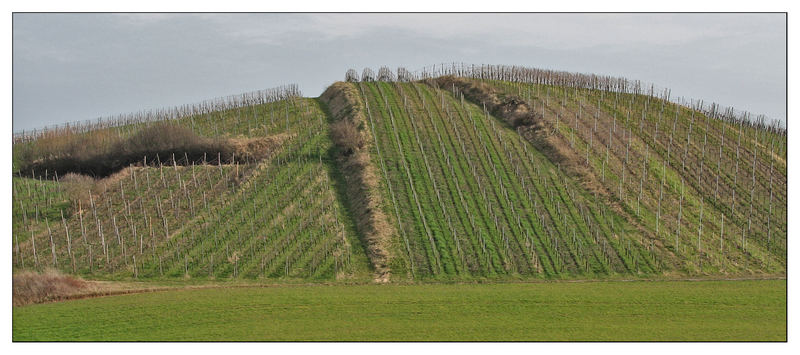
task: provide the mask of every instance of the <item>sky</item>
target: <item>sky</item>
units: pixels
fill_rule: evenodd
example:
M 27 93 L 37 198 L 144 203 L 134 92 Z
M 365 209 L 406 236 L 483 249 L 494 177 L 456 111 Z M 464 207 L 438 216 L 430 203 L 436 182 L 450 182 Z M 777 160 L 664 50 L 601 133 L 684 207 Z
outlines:
M 343 79 L 347 69 L 390 67 L 414 70 L 440 63 L 502 64 L 618 76 L 639 80 L 671 89 L 673 96 L 700 99 L 786 122 L 786 18 L 784 14 L 31 14 L 13 14 L 13 128 L 15 132 L 56 124 L 201 101 L 205 99 L 297 83 L 305 96 L 317 97 L 328 85 Z

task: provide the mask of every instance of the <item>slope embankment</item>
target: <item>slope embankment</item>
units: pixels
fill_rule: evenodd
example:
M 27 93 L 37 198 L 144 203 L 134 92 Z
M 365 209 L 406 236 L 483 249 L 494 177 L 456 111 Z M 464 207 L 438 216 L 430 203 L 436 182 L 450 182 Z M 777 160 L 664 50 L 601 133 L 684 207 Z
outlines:
M 374 269 L 376 281 L 387 282 L 391 274 L 389 263 L 391 256 L 389 248 L 394 230 L 382 208 L 382 199 L 377 171 L 371 160 L 368 149 L 373 144 L 371 135 L 366 131 L 367 123 L 362 109 L 363 105 L 356 90 L 352 85 L 343 82 L 339 82 L 330 86 L 320 97 L 321 101 L 326 104 L 332 117 L 331 136 L 337 148 L 336 158 L 346 181 L 345 192 L 354 215 L 357 227 L 364 240 L 367 254 Z

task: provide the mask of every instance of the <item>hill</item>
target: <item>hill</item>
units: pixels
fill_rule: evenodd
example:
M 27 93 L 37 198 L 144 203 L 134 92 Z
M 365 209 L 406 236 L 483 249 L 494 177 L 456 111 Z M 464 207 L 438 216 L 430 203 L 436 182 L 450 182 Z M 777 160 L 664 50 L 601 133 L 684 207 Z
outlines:
M 364 255 L 336 190 L 336 171 L 328 156 L 331 144 L 326 117 L 316 100 L 293 96 L 272 102 L 198 114 L 163 122 L 140 124 L 166 131 L 174 127 L 188 127 L 199 134 L 212 135 L 217 133 L 238 143 L 261 139 L 271 144 L 256 144 L 257 148 L 270 152 L 259 161 L 224 158 L 220 153 L 206 154 L 196 162 L 182 153 L 184 146 L 176 146 L 163 162 L 157 155 L 144 156 L 140 163 L 122 169 L 103 179 L 80 178 L 72 174 L 57 176 L 58 171 L 31 171 L 27 177 L 21 170 L 14 179 L 14 204 L 15 267 L 40 268 L 54 267 L 67 272 L 103 278 L 181 278 L 274 277 L 324 279 L 368 273 Z M 86 142 L 102 135 L 138 129 L 124 125 L 81 133 L 57 134 L 55 138 Z M 19 145 L 37 145 L 47 142 L 48 136 Z M 31 147 L 19 146 L 16 155 Z
M 105 279 L 248 278 L 369 281 L 653 277 L 683 277 L 691 275 L 773 275 L 786 273 L 787 212 L 786 132 L 773 124 L 696 102 L 685 103 L 628 80 L 513 67 L 452 67 L 412 75 L 409 71 L 347 72 L 346 81 L 331 85 L 320 98 L 302 98 L 294 86 L 161 111 L 125 116 L 100 124 L 49 130 L 20 138 L 14 143 L 13 225 L 15 270 L 54 268 L 88 277 Z

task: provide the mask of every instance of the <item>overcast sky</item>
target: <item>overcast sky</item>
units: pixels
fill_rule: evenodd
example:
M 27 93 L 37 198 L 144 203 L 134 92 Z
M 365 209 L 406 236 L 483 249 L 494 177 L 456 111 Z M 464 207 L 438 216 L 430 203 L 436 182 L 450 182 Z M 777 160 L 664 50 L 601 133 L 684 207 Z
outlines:
M 191 102 L 297 82 L 305 96 L 317 96 L 331 83 L 342 80 L 347 69 L 378 68 L 385 65 L 395 69 L 400 65 L 412 70 L 443 62 L 461 62 L 473 64 L 505 64 L 628 77 L 671 88 L 674 95 L 710 101 L 786 121 L 786 23 L 784 14 L 327 14 L 14 14 L 13 19 L 13 131 Z

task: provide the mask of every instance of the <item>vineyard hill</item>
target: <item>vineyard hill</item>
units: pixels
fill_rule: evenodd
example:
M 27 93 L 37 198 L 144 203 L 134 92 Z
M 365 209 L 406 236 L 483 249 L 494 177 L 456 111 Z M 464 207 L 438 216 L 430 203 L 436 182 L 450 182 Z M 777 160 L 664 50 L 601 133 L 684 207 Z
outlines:
M 787 170 L 785 129 L 750 116 L 693 101 L 687 102 L 629 80 L 515 67 L 455 66 L 432 73 L 411 73 L 405 70 L 348 71 L 344 81 L 333 84 L 318 98 L 303 98 L 295 85 L 137 115 L 122 116 L 101 123 L 53 128 L 16 137 L 13 149 L 13 253 L 15 270 L 53 268 L 92 279 L 249 279 L 399 282 L 417 280 L 477 280 L 646 278 L 704 276 L 785 275 L 787 259 Z

